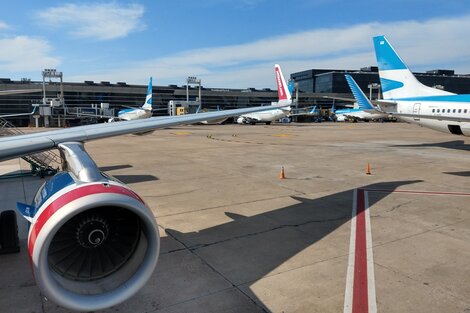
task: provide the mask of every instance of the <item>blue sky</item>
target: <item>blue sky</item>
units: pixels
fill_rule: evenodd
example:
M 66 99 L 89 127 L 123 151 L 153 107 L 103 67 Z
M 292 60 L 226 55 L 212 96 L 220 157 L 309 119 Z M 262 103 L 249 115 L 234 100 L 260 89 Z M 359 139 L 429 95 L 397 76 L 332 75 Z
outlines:
M 29 78 L 42 81 L 41 70 L 45 68 L 56 68 L 64 73 L 64 81 L 104 80 L 113 82 L 124 81 L 134 84 L 146 84 L 149 76 L 154 76 L 154 85 L 183 84 L 187 76 L 198 76 L 205 87 L 258 88 L 275 87 L 273 65 L 279 62 L 286 77 L 292 72 L 315 68 L 357 69 L 375 64 L 371 36 L 385 34 L 412 70 L 452 69 L 461 74 L 470 74 L 470 5 L 467 0 L 395 0 L 381 1 L 299 0 L 295 1 L 241 0 L 206 0 L 196 1 L 180 0 L 166 1 L 128 1 L 17 1 L 4 4 L 0 13 L 0 76 L 14 79 Z

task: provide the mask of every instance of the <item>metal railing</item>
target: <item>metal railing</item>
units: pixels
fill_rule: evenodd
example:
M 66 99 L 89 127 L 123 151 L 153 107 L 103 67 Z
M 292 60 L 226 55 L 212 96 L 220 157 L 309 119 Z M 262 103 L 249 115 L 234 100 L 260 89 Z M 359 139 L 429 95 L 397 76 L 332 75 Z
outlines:
M 23 156 L 22 159 L 29 163 L 31 167 L 31 173 L 34 175 L 38 175 L 42 176 L 47 175 L 51 175 L 56 173 L 60 167 L 61 161 L 60 157 L 55 153 L 51 151 L 45 151 L 29 155 Z M 24 134 L 24 132 L 14 126 L 13 124 L 2 118 L 0 118 L 0 136 L 12 136 Z

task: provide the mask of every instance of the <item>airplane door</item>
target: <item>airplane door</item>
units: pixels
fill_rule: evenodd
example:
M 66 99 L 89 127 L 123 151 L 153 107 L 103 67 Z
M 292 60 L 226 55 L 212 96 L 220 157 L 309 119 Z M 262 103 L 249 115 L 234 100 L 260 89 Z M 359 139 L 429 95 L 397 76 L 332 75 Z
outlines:
M 413 114 L 415 115 L 419 115 L 420 113 L 420 109 L 421 103 L 415 103 L 413 106 Z M 418 117 L 414 117 L 415 122 L 416 121 L 418 121 L 421 119 Z

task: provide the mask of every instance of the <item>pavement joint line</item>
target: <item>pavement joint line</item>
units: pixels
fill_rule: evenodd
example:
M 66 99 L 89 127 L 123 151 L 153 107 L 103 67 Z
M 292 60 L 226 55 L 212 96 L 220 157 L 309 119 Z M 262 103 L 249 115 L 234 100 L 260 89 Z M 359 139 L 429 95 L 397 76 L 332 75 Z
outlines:
M 285 228 L 295 228 L 315 223 L 327 223 L 346 219 L 349 217 L 338 217 L 340 218 L 308 221 L 303 223 L 295 224 L 286 224 L 277 226 L 273 228 L 262 231 L 245 234 L 229 238 L 222 240 L 204 244 L 200 244 L 195 246 L 186 246 L 189 250 L 193 251 L 197 250 L 222 243 L 245 238 L 259 235 Z
M 267 278 L 273 277 L 287 273 L 301 269 L 310 267 L 323 263 L 332 261 L 343 258 L 349 255 L 348 252 L 347 254 L 343 254 L 332 257 L 326 259 L 320 260 L 306 264 L 299 266 L 290 268 L 286 270 L 277 272 L 263 276 L 262 279 Z M 239 283 L 237 286 L 243 286 L 241 285 L 251 284 L 261 279 L 254 279 L 256 280 L 251 280 Z
M 159 308 L 153 309 L 155 310 L 145 311 L 148 312 L 157 312 L 161 310 L 165 310 L 169 308 L 170 308 L 196 300 L 222 293 L 229 290 L 233 288 L 234 287 L 227 287 L 229 288 L 225 288 L 221 289 L 211 292 L 195 297 L 188 299 L 175 303 Z
M 408 275 L 393 268 L 389 267 L 386 266 L 379 263 L 373 263 L 377 266 L 392 272 L 396 275 L 399 275 L 416 283 L 418 283 L 422 285 L 427 288 L 429 288 L 433 290 L 437 290 L 437 293 L 440 293 L 445 292 L 447 296 L 451 297 L 455 299 L 464 303 L 468 303 L 470 305 L 469 299 L 467 298 L 461 298 L 457 296 L 455 296 L 455 293 L 450 290 L 446 288 L 438 287 L 434 287 L 434 285 L 428 284 L 430 283 L 426 284 L 421 280 L 419 280 Z
M 257 307 L 263 311 L 263 312 L 268 313 L 265 309 L 265 308 L 255 301 L 245 293 L 240 288 L 224 275 L 220 272 L 203 258 L 196 253 L 195 250 L 190 249 L 183 241 L 181 241 L 170 233 L 165 231 L 168 235 L 185 247 L 186 251 L 187 250 L 215 273 L 221 277 L 221 278 L 227 282 L 234 288 L 237 290 L 246 297 Z
M 416 233 L 402 238 L 398 238 L 394 240 L 389 241 L 378 244 L 374 244 L 373 246 L 374 248 L 383 246 L 389 244 L 405 240 L 422 235 L 433 232 L 437 232 L 443 228 L 453 226 L 466 221 L 470 219 L 465 219 L 454 223 L 439 226 L 431 229 L 427 229 L 421 232 Z M 448 236 L 456 240 L 460 240 L 457 238 L 455 238 L 451 236 Z M 440 235 L 446 236 L 447 235 L 439 232 Z
M 162 215 L 158 215 L 157 218 L 161 218 L 166 217 L 175 216 L 183 214 L 199 212 L 200 211 L 204 211 L 222 208 L 224 208 L 242 205 L 251 203 L 255 203 L 272 200 L 283 198 L 289 198 L 293 196 L 296 196 L 305 195 L 305 193 L 301 193 L 303 194 L 299 194 L 284 196 L 280 196 L 266 198 L 242 202 L 227 204 L 222 205 L 218 206 L 204 208 L 200 208 L 192 210 L 181 212 L 173 213 Z M 157 197 L 159 196 L 155 196 L 153 197 Z

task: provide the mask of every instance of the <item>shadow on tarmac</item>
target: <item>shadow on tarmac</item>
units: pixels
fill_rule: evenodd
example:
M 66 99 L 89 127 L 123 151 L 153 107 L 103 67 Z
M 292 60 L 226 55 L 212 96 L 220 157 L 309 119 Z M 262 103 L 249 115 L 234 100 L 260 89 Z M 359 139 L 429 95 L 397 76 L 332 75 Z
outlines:
M 258 297 L 248 288 L 243 289 L 243 285 L 250 286 L 267 275 L 300 252 L 336 230 L 351 219 L 353 195 L 353 189 L 315 199 L 310 199 L 299 197 L 292 197 L 300 203 L 249 217 L 230 212 L 225 213 L 233 221 L 196 232 L 182 233 L 172 229 L 166 229 L 167 234 L 183 245 L 215 271 L 233 284 L 233 286 L 248 296 L 265 310 L 269 311 Z M 417 183 L 421 180 L 410 180 L 379 183 L 358 187 L 364 189 L 372 189 L 389 190 L 389 192 L 381 192 L 370 198 L 369 206 L 373 205 L 401 186 Z
M 465 140 L 453 140 L 455 141 L 450 141 L 435 143 L 412 144 L 410 145 L 393 145 L 389 147 L 408 147 L 412 148 L 419 147 L 417 148 L 434 147 L 443 148 L 457 150 L 466 151 L 470 151 L 470 144 L 465 144 Z

